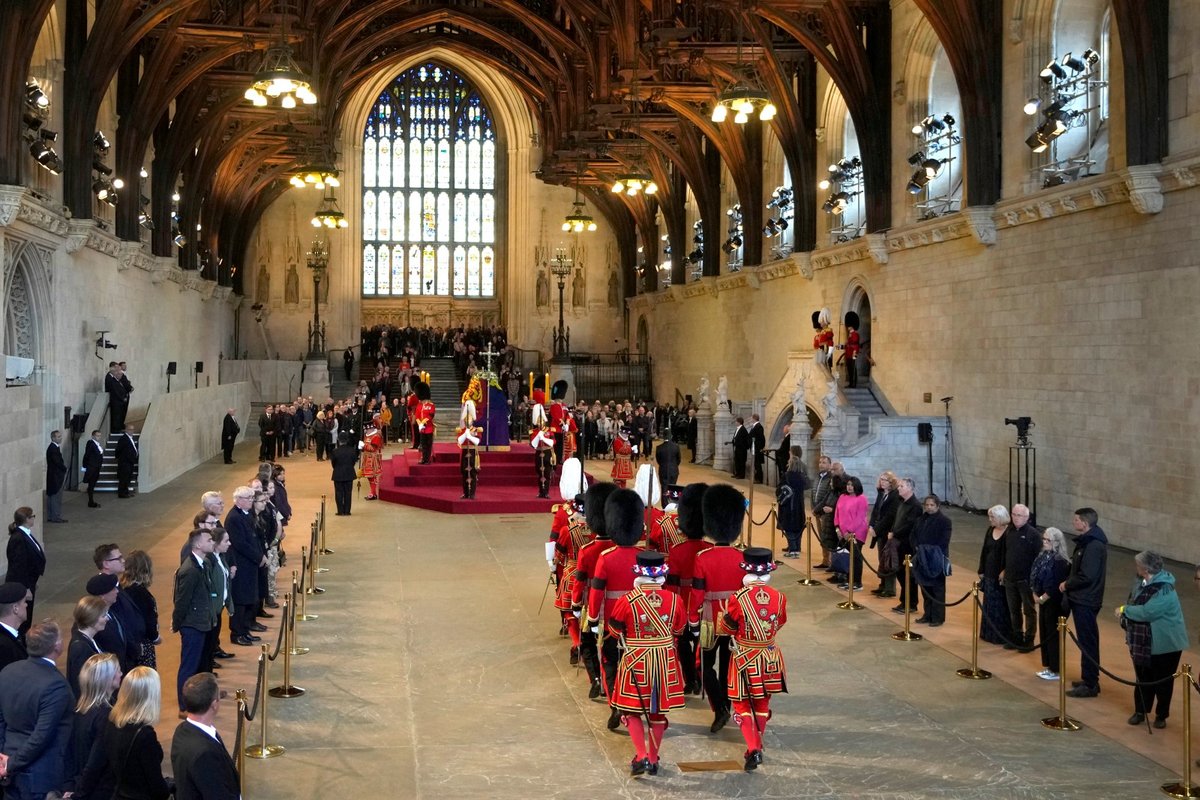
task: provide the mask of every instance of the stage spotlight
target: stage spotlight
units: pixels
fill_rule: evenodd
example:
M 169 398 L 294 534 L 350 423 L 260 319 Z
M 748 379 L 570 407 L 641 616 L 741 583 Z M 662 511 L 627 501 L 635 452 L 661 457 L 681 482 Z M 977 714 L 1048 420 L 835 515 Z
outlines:
M 1066 71 L 1056 60 L 1052 59 L 1040 72 L 1039 75 L 1044 82 L 1049 83 L 1055 79 L 1062 80 L 1067 77 Z
M 1038 132 L 1033 132 L 1025 141 L 1026 145 L 1035 153 L 1040 153 L 1045 151 L 1049 145 L 1049 141 Z
M 947 113 L 942 117 L 942 121 L 949 127 L 953 127 L 956 123 L 955 118 L 951 114 Z
M 930 178 L 926 170 L 922 168 L 916 171 L 906 186 L 906 190 L 911 194 L 915 195 L 921 193 L 929 182 Z
M 1074 72 L 1079 73 L 1087 69 L 1087 65 L 1084 60 L 1074 56 L 1072 53 L 1068 52 L 1062 59 L 1063 64 Z
M 101 151 L 105 154 L 109 151 L 111 144 L 101 131 L 96 131 L 93 141 L 94 147 L 96 150 Z
M 918 151 L 907 158 L 908 163 L 912 166 L 919 166 L 925 159 L 925 155 L 924 151 Z
M 38 109 L 46 109 L 49 105 L 49 99 L 39 85 L 35 80 L 29 80 L 26 86 L 26 101 L 29 105 Z
M 1030 98 L 1023 107 L 1024 113 L 1029 116 L 1035 116 L 1041 106 L 1041 100 L 1038 98 Z
M 1089 68 L 1094 67 L 1100 60 L 1100 56 L 1098 52 L 1091 48 L 1087 48 L 1082 54 L 1082 58 L 1083 60 Z

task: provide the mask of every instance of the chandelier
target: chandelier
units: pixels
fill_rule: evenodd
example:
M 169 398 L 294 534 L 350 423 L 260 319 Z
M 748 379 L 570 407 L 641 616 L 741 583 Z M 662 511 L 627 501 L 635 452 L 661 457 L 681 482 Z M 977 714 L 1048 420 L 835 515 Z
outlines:
M 311 225 L 315 228 L 343 229 L 348 227 L 348 221 L 338 205 L 332 189 L 328 189 L 322 200 L 311 221 Z
M 592 232 L 597 231 L 597 225 L 592 216 L 586 213 L 583 200 L 576 199 L 572 205 L 572 213 L 565 216 L 562 226 L 562 232 L 580 233 L 585 231 Z
M 739 2 L 737 13 L 735 80 L 733 84 L 719 94 L 711 114 L 711 121 L 718 124 L 726 121 L 732 111 L 735 124 L 747 124 L 751 114 L 757 113 L 759 119 L 764 122 L 771 120 L 776 116 L 777 110 L 767 92 L 747 77 L 749 70 L 742 60 L 742 28 L 743 14 L 742 3 Z
M 289 183 L 296 188 L 311 187 L 323 192 L 327 186 L 335 188 L 340 187 L 339 171 L 330 164 L 318 162 L 304 167 L 289 178 Z
M 658 186 L 649 173 L 639 168 L 634 168 L 626 172 L 618 174 L 611 187 L 611 191 L 615 194 L 624 194 L 631 197 L 643 193 L 654 196 L 658 191 Z
M 292 48 L 287 44 L 287 13 L 282 13 L 281 41 L 267 49 L 260 67 L 250 87 L 243 96 L 256 107 L 266 107 L 274 99 L 283 109 L 294 109 L 298 99 L 306 105 L 317 104 L 317 97 L 312 88 L 312 81 L 295 60 Z

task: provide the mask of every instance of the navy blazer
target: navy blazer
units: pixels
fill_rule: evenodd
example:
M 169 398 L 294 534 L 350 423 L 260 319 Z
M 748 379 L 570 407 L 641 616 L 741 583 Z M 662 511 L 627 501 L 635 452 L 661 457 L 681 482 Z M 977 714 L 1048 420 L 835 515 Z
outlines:
M 0 751 L 9 757 L 8 772 L 24 784 L 32 795 L 44 795 L 51 791 L 60 791 L 67 779 L 65 758 L 72 735 L 73 713 L 73 697 L 66 678 L 61 675 L 54 664 L 40 657 L 32 657 L 12 664 L 0 671 Z
M 35 589 L 39 578 L 44 574 L 46 563 L 45 553 L 20 527 L 14 527 L 11 532 L 6 551 L 8 564 L 5 582 L 19 582 L 28 589 Z
M 239 779 L 233 760 L 222 744 L 192 723 L 184 719 L 176 728 L 172 743 L 171 760 L 176 786 L 175 794 L 176 800 L 239 800 L 240 794 Z

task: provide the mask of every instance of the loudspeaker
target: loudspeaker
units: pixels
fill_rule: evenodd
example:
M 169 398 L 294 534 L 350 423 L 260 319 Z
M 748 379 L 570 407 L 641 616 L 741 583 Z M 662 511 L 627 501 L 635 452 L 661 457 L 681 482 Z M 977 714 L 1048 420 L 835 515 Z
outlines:
M 169 375 L 173 375 L 177 374 L 177 363 L 174 361 L 172 361 L 167 363 L 166 374 Z
M 933 439 L 932 423 L 919 423 L 917 427 L 918 437 L 919 443 L 926 444 L 932 443 Z
M 195 364 L 195 370 L 196 374 L 202 374 L 204 371 L 204 362 L 198 360 Z

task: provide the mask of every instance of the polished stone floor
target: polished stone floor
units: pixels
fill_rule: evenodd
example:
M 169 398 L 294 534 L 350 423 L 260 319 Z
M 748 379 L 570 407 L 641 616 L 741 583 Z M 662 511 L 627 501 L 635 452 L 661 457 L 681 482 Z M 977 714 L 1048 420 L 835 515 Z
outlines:
M 971 604 L 951 610 L 949 622 L 918 643 L 891 639 L 903 619 L 889 612 L 892 601 L 859 596 L 867 608 L 856 612 L 836 608 L 841 596 L 831 586 L 801 587 L 791 559 L 774 579 L 788 596 L 790 621 L 779 637 L 786 656 L 790 693 L 776 698 L 765 765 L 757 771 L 680 771 L 678 762 L 740 761 L 744 746 L 735 727 L 708 734 L 711 714 L 698 697 L 672 716 L 659 777 L 629 779 L 627 765 L 632 753 L 628 738 L 605 730 L 607 709 L 588 698 L 581 670 L 571 667 L 550 601 L 538 612 L 547 573 L 542 546 L 549 520 L 541 517 L 456 517 L 362 500 L 360 491 L 350 518 L 328 516 L 328 571 L 318 581 L 328 591 L 307 604 L 320 619 L 299 623 L 300 644 L 313 650 L 292 660 L 293 682 L 309 690 L 302 698 L 269 701 L 268 739 L 288 749 L 276 759 L 246 761 L 246 799 L 383 797 L 449 800 L 484 798 L 954 798 L 1151 798 L 1182 769 L 1182 705 L 1178 692 L 1169 727 L 1161 732 L 1127 726 L 1130 691 L 1105 677 L 1100 699 L 1071 701 L 1069 713 L 1085 724 L 1078 733 L 1051 732 L 1039 720 L 1056 713 L 1057 685 L 1036 679 L 1037 657 L 981 644 L 980 665 L 996 674 L 990 681 L 963 680 L 954 673 L 971 659 Z M 165 747 L 176 724 L 173 692 L 179 640 L 168 632 L 173 565 L 202 491 L 215 488 L 230 494 L 254 469 L 255 444 L 239 446 L 236 466 L 211 461 L 152 494 L 128 500 L 102 496 L 103 509 L 88 510 L 84 495 L 68 496 L 65 512 L 72 522 L 45 530 L 51 566 L 39 592 L 38 617 L 49 613 L 65 623 L 91 569 L 90 550 L 104 540 L 147 550 L 159 565 L 155 584 L 164 630 L 158 661 L 164 677 L 164 719 L 158 730 Z M 294 567 L 323 492 L 331 493 L 327 467 L 310 457 L 285 459 L 295 514 L 286 546 Z M 986 519 L 952 510 L 956 529 L 951 600 L 968 590 Z M 1119 630 L 1106 610 L 1102 620 L 1103 662 L 1119 676 L 1133 676 Z M 226 645 L 239 652 L 220 672 L 223 687 L 254 690 L 255 651 Z M 1123 597 L 1131 571 L 1129 554 L 1114 550 L 1110 558 L 1109 607 Z M 1189 621 L 1200 617 L 1188 567 L 1179 573 Z M 233 741 L 235 708 L 230 702 L 218 722 L 226 741 Z M 707 469 L 685 467 L 684 480 L 727 480 Z M 271 664 L 269 686 L 282 683 L 282 663 Z M 758 489 L 755 517 L 764 514 L 770 497 Z M 1070 647 L 1071 677 L 1078 676 L 1078 652 Z M 258 721 L 246 731 L 249 743 L 258 743 Z M 759 530 L 754 543 L 766 544 L 770 531 Z

